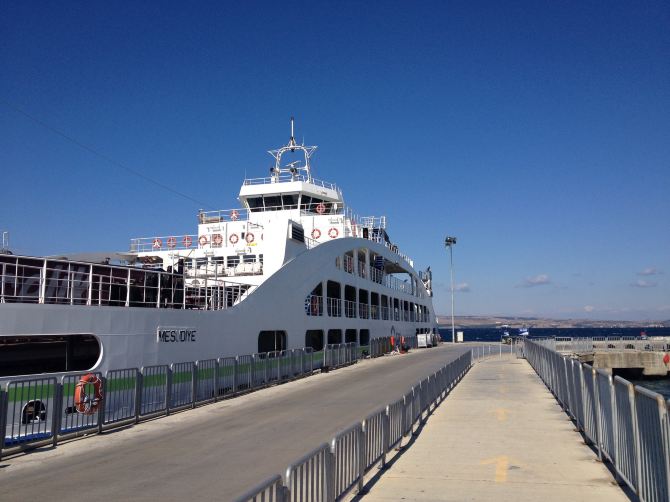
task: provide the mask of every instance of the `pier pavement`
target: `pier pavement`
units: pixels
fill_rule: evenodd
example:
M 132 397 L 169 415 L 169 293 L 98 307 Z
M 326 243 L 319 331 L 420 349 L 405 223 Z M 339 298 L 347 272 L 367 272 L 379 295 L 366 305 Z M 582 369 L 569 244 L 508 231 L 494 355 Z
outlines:
M 143 422 L 135 426 L 69 442 L 0 461 L 0 501 L 31 500 L 37 491 L 52 500 L 64 500 L 74 497 L 93 497 L 97 500 L 178 500 L 193 499 L 230 500 L 275 473 L 283 472 L 290 463 L 379 408 L 397 399 L 413 385 L 466 351 L 469 347 L 444 345 L 435 348 L 415 350 L 406 355 L 380 357 L 327 373 L 316 375 L 155 420 Z
M 366 502 L 396 500 L 429 501 L 488 501 L 492 500 L 537 501 L 567 501 L 612 502 L 629 500 L 605 466 L 597 461 L 597 455 L 586 445 L 570 420 L 527 362 L 505 355 L 501 358 L 494 357 L 476 364 L 441 405 L 437 408 L 415 440 L 372 485 L 368 494 L 356 497 Z

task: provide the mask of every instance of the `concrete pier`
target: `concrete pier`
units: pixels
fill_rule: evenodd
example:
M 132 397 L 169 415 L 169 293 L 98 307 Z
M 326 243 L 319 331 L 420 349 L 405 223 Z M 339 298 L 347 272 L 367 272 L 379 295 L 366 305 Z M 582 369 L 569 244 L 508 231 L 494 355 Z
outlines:
M 600 352 L 578 353 L 577 358 L 580 362 L 584 362 L 597 369 L 640 369 L 642 375 L 649 376 L 666 376 L 670 369 L 670 354 L 658 351 L 647 351 L 629 350 L 627 351 L 606 351 Z
M 401 454 L 361 499 L 365 501 L 405 500 L 434 501 L 484 501 L 497 500 L 532 501 L 556 501 L 575 500 L 612 502 L 629 500 L 605 466 L 597 460 L 597 455 L 586 445 L 556 401 L 526 361 L 503 356 L 476 364 L 443 403 L 438 407 L 412 445 Z

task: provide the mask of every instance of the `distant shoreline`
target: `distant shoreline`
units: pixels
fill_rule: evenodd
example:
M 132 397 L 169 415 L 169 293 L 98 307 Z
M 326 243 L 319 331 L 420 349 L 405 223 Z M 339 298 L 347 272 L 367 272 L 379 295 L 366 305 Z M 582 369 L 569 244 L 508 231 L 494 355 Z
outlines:
M 670 320 L 658 321 L 654 320 L 638 321 L 610 320 L 570 319 L 553 319 L 526 317 L 478 316 L 455 316 L 454 323 L 457 328 L 497 328 L 508 327 L 513 329 L 523 327 L 546 328 L 655 328 L 670 327 Z M 439 327 L 451 326 L 451 318 L 447 315 L 437 315 Z

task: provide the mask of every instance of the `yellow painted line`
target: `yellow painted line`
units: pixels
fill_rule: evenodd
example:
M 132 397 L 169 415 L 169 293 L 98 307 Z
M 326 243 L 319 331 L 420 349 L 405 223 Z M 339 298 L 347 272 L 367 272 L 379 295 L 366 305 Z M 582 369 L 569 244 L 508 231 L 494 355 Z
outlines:
M 505 455 L 501 456 L 495 457 L 483 460 L 479 463 L 482 465 L 488 465 L 495 464 L 495 483 L 505 483 L 507 480 L 507 473 L 509 469 L 509 457 Z
M 510 411 L 504 408 L 497 408 L 495 411 L 496 417 L 498 421 L 503 422 L 507 420 L 507 414 Z

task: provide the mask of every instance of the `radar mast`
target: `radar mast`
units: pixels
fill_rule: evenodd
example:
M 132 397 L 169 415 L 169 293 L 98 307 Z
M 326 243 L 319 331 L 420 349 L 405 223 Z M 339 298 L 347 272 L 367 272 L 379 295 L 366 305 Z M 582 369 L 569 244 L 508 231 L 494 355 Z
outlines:
M 279 181 L 280 173 L 290 173 L 293 179 L 297 178 L 300 171 L 304 173 L 307 181 L 312 182 L 310 159 L 317 147 L 318 146 L 307 146 L 303 144 L 296 144 L 294 133 L 294 117 L 290 118 L 291 135 L 287 145 L 277 149 L 268 151 L 269 154 L 275 159 L 275 163 L 274 167 L 270 168 L 270 173 L 274 180 Z M 281 161 L 282 156 L 288 151 L 292 152 L 301 151 L 304 155 L 304 160 L 297 160 L 282 166 Z

